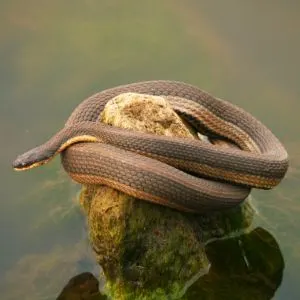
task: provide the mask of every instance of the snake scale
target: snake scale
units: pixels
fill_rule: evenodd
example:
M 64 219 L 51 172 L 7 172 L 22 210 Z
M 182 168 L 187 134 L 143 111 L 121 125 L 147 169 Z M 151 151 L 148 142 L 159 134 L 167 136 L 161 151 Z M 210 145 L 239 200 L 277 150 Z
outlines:
M 116 87 L 102 91 L 84 100 L 72 113 L 63 128 L 45 143 L 17 157 L 13 164 L 15 170 L 24 170 L 44 164 L 60 152 L 63 167 L 74 180 L 83 184 L 105 184 L 133 196 L 183 211 L 199 213 L 233 207 L 242 202 L 248 195 L 252 187 L 266 189 L 276 186 L 283 178 L 288 168 L 288 155 L 284 147 L 268 128 L 244 110 L 226 101 L 212 96 L 196 87 L 182 82 L 158 80 L 134 83 Z M 154 135 L 113 127 L 99 122 L 99 117 L 106 103 L 115 96 L 127 92 L 165 96 L 171 104 L 174 110 L 197 129 L 203 128 L 209 135 L 226 139 L 239 146 L 235 148 L 216 147 L 212 144 L 190 139 Z

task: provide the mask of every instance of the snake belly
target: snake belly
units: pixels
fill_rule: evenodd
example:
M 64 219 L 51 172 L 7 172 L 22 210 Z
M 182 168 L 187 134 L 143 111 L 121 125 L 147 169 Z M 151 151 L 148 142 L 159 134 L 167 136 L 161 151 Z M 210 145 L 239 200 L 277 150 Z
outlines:
M 288 168 L 288 156 L 284 147 L 268 128 L 251 115 L 240 108 L 224 100 L 214 97 L 194 86 L 180 82 L 159 80 L 134 83 L 105 90 L 86 99 L 75 109 L 67 121 L 64 128 L 44 144 L 32 150 L 35 156 L 43 156 L 49 159 L 60 151 L 63 167 L 75 181 L 84 184 L 105 184 L 135 197 L 184 211 L 201 213 L 203 212 L 228 208 L 238 205 L 247 197 L 252 187 L 266 189 L 276 186 L 283 178 Z M 99 122 L 99 117 L 107 102 L 114 97 L 126 92 L 163 96 L 171 103 L 174 110 L 194 127 L 205 129 L 207 133 L 233 142 L 238 148 L 222 148 L 206 143 L 202 143 L 196 140 L 153 135 L 109 126 Z M 205 177 L 201 178 L 190 174 L 195 174 Z

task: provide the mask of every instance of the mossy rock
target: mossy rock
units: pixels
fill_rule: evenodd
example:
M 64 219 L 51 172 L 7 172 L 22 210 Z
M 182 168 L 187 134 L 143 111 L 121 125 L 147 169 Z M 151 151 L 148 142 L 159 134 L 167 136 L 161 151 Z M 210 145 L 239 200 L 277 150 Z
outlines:
M 248 202 L 235 208 L 221 212 L 198 215 L 180 212 L 169 208 L 139 200 L 105 186 L 95 186 L 91 185 L 83 187 L 80 198 L 88 220 L 90 240 L 106 279 L 106 293 L 114 299 L 177 299 L 181 297 L 189 286 L 201 276 L 209 271 L 210 263 L 205 252 L 205 244 L 212 240 L 239 233 L 251 224 L 253 210 Z M 161 97 L 134 94 L 122 94 L 112 100 L 107 106 L 102 115 L 102 119 L 112 125 L 154 133 L 195 138 L 195 134 L 192 128 L 187 128 L 185 123 L 176 115 L 166 100 Z

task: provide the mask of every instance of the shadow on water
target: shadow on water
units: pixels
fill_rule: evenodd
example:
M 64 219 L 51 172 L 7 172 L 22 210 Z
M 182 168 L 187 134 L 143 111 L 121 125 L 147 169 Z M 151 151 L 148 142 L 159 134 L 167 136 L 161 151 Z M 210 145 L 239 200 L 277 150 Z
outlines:
M 284 265 L 284 261 L 278 244 L 272 235 L 267 231 L 262 228 L 258 227 L 248 234 L 244 234 L 238 237 L 222 240 L 218 240 L 208 244 L 206 248 L 207 255 L 210 261 L 211 265 L 209 272 L 200 278 L 192 285 L 181 299 L 248 299 L 267 300 L 273 297 L 282 280 Z M 99 283 L 95 276 L 90 273 L 85 272 L 71 278 L 57 298 L 57 300 L 96 299 L 108 299 L 98 291 Z

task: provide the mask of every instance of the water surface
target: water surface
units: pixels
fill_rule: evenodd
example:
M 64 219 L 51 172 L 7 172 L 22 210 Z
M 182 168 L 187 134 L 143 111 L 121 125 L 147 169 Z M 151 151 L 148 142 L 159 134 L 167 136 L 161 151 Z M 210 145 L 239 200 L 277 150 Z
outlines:
M 271 191 L 253 191 L 254 204 L 258 212 L 254 223 L 271 234 L 278 244 L 284 260 L 282 279 L 276 288 L 274 299 L 300 299 L 299 276 L 300 223 L 299 218 L 300 143 L 298 122 L 300 89 L 299 83 L 300 21 L 299 17 L 300 5 L 299 1 L 252 1 L 248 3 L 235 0 L 198 1 L 194 0 L 134 1 L 97 1 L 93 0 L 77 1 L 38 1 L 2 0 L 0 6 L 0 57 L 1 61 L 0 78 L 1 165 L 0 254 L 0 277 L 1 299 L 53 299 L 71 277 L 84 271 L 99 272 L 88 244 L 85 221 L 76 199 L 79 186 L 71 182 L 61 169 L 58 159 L 45 167 L 22 173 L 13 172 L 11 162 L 16 155 L 44 141 L 63 126 L 64 122 L 75 106 L 86 97 L 100 90 L 127 82 L 155 79 L 173 79 L 192 83 L 220 97 L 227 99 L 251 112 L 273 130 L 287 148 L 291 159 L 291 166 L 286 178 L 279 187 Z M 195 290 L 202 288 L 198 282 L 190 291 L 189 299 L 197 299 Z M 214 299 L 219 299 L 211 290 L 207 292 Z

